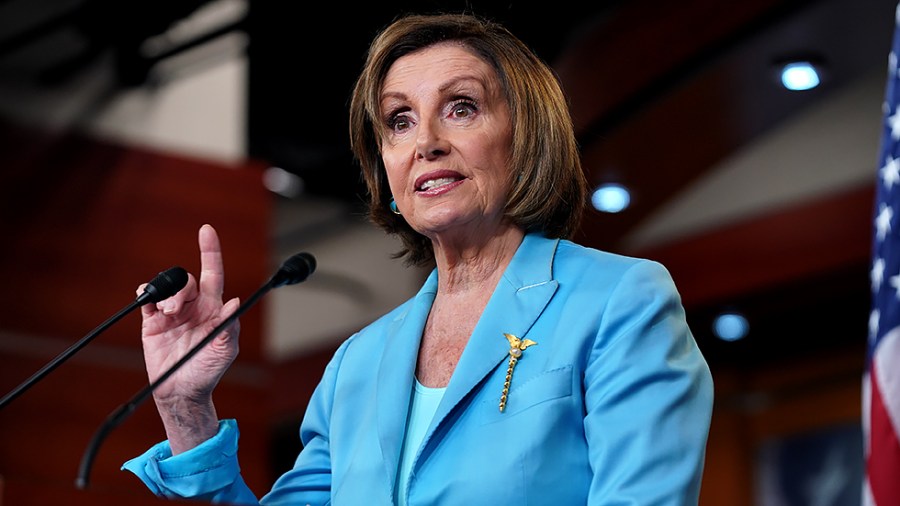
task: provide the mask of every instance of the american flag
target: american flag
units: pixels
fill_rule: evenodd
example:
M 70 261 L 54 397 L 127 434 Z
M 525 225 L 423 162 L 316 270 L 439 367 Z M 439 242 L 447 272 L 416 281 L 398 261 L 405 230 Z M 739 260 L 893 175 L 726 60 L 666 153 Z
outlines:
M 900 3 L 895 13 L 895 30 L 888 62 L 888 71 L 883 108 L 884 117 L 880 149 L 878 155 L 878 173 L 874 219 L 873 252 L 871 272 L 872 310 L 870 317 L 867 360 L 863 386 L 863 425 L 865 460 L 865 477 L 863 495 L 863 506 L 889 506 L 900 505 L 900 404 L 900 89 L 898 85 L 898 58 L 900 54 Z

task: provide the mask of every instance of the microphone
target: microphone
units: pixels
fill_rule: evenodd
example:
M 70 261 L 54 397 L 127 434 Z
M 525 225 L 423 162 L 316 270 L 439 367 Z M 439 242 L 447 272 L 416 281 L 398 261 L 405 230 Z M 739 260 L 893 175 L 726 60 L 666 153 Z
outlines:
M 0 402 L 0 410 L 86 345 L 98 335 L 133 310 L 150 302 L 158 302 L 172 296 L 185 286 L 188 278 L 187 273 L 182 267 L 174 266 L 167 270 L 159 273 L 156 277 L 147 284 L 142 294 L 137 297 L 134 301 L 104 322 L 80 340 L 71 346 L 17 387 L 4 396 Z
M 313 273 L 316 267 L 316 259 L 310 254 L 305 252 L 301 252 L 287 259 L 269 281 L 274 288 L 286 285 L 292 285 L 304 281 L 309 275 Z
M 265 284 L 264 284 L 243 303 L 182 357 L 154 381 L 140 390 L 127 402 L 121 405 L 112 412 L 94 434 L 83 455 L 75 483 L 76 487 L 83 490 L 87 488 L 92 464 L 102 442 L 111 430 L 122 423 L 136 408 L 150 396 L 156 388 L 170 377 L 219 334 L 255 304 L 264 295 L 271 290 L 281 286 L 297 284 L 307 279 L 316 269 L 316 260 L 310 253 L 301 252 L 287 259 Z
M 176 266 L 165 271 L 161 272 L 152 280 L 146 286 L 142 294 L 136 299 L 135 303 L 140 306 L 144 305 L 151 302 L 156 303 L 166 299 L 172 296 L 185 287 L 188 280 L 188 274 L 184 268 Z

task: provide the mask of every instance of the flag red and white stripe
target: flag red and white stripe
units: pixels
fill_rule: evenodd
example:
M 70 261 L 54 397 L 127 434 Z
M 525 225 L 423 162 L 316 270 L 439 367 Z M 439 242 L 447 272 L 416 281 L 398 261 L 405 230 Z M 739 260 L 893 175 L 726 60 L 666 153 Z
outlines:
M 894 328 L 882 337 L 873 357 L 867 374 L 868 396 L 867 450 L 866 473 L 866 499 L 863 504 L 882 506 L 900 505 L 900 441 L 897 436 L 900 432 L 900 355 L 900 328 Z

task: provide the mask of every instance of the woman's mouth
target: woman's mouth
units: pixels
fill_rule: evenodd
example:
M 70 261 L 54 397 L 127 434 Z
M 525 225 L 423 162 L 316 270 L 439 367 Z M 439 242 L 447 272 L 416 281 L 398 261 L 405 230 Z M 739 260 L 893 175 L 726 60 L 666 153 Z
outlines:
M 459 178 L 445 177 L 440 178 L 432 179 L 425 180 L 417 189 L 417 191 L 426 191 L 446 185 L 454 182 L 459 180 Z
M 418 177 L 415 182 L 415 191 L 421 195 L 437 195 L 449 190 L 458 185 L 466 179 L 463 175 L 455 171 L 449 170 L 439 170 L 424 174 Z

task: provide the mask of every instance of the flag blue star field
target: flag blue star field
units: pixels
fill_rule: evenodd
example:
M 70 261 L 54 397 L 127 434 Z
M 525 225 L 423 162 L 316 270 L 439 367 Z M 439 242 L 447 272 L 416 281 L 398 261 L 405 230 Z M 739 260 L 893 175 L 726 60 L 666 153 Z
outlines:
M 898 72 L 900 4 L 895 14 L 895 29 L 888 64 L 888 71 L 883 108 L 884 118 L 878 161 L 876 199 L 874 212 L 873 251 L 871 272 L 872 308 L 869 323 L 867 362 L 863 385 L 862 419 L 863 423 L 866 478 L 864 482 L 863 504 L 867 506 L 883 506 L 900 505 L 900 404 L 900 220 L 900 122 L 900 86 Z

